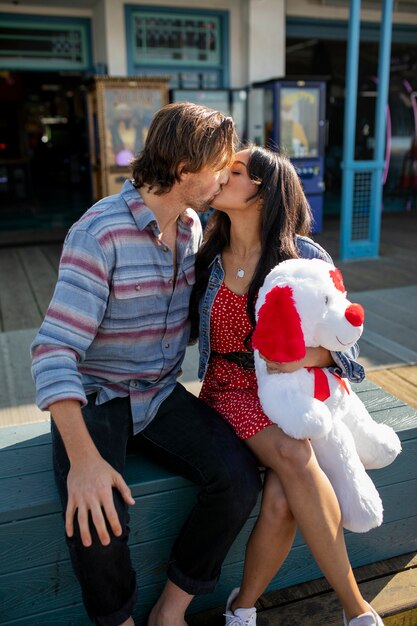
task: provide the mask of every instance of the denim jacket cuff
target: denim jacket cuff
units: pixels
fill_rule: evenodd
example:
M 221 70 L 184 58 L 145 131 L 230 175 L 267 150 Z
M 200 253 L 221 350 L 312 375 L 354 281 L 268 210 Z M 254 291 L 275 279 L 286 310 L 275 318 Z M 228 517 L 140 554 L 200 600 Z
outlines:
M 336 366 L 330 367 L 329 370 L 338 375 L 346 378 L 351 382 L 360 382 L 364 380 L 365 376 L 365 371 L 362 365 L 359 364 L 349 353 L 341 352 L 330 352 L 335 362 Z

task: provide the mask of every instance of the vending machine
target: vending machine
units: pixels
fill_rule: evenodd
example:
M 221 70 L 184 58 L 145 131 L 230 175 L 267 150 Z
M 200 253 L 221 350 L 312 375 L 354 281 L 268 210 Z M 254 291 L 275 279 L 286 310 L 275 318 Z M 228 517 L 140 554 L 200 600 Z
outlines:
M 324 162 L 325 138 L 325 109 L 326 87 L 323 81 L 283 80 L 276 79 L 262 83 L 258 83 L 253 86 L 259 98 L 259 89 L 263 90 L 263 116 L 264 126 L 262 136 L 264 142 L 267 147 L 284 153 L 291 159 L 300 177 L 314 217 L 313 232 L 321 232 L 323 224 Z M 254 134 L 250 125 L 249 130 L 249 140 Z

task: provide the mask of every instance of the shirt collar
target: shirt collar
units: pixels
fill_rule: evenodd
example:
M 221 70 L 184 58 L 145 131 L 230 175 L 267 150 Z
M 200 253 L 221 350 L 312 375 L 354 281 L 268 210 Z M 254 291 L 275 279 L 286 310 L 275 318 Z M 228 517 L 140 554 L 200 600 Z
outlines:
M 157 222 L 154 214 L 144 202 L 138 190 L 135 188 L 130 180 L 126 180 L 121 191 L 121 195 L 128 207 L 139 230 L 143 230 L 151 224 L 156 226 Z
M 155 229 L 159 230 L 158 224 L 154 214 L 145 203 L 138 190 L 133 186 L 132 181 L 126 179 L 121 191 L 121 195 L 129 208 L 130 211 L 139 230 L 143 230 L 150 225 Z M 179 216 L 180 220 L 186 227 L 191 228 L 194 222 L 195 216 L 195 212 L 191 209 L 187 209 Z

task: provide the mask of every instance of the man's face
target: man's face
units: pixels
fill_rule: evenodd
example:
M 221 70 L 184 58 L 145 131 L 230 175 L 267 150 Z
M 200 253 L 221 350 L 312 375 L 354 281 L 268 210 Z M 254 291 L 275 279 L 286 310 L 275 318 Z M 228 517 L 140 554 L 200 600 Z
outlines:
M 211 167 L 206 167 L 198 172 L 185 174 L 181 180 L 180 187 L 183 201 L 186 206 L 190 207 L 199 212 L 205 212 L 210 206 L 214 199 L 220 192 L 223 185 L 227 183 L 229 174 L 228 169 L 215 170 Z

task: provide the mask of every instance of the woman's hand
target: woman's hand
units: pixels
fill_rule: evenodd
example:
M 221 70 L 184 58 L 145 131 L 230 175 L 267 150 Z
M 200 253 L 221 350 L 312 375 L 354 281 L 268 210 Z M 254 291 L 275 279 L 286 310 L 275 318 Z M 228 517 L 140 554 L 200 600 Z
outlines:
M 304 358 L 300 360 L 283 363 L 275 362 L 269 360 L 260 353 L 260 357 L 265 361 L 268 373 L 272 374 L 279 373 L 291 373 L 305 367 L 328 367 L 335 364 L 330 352 L 321 346 L 312 348 L 313 347 L 306 348 L 306 354 Z

